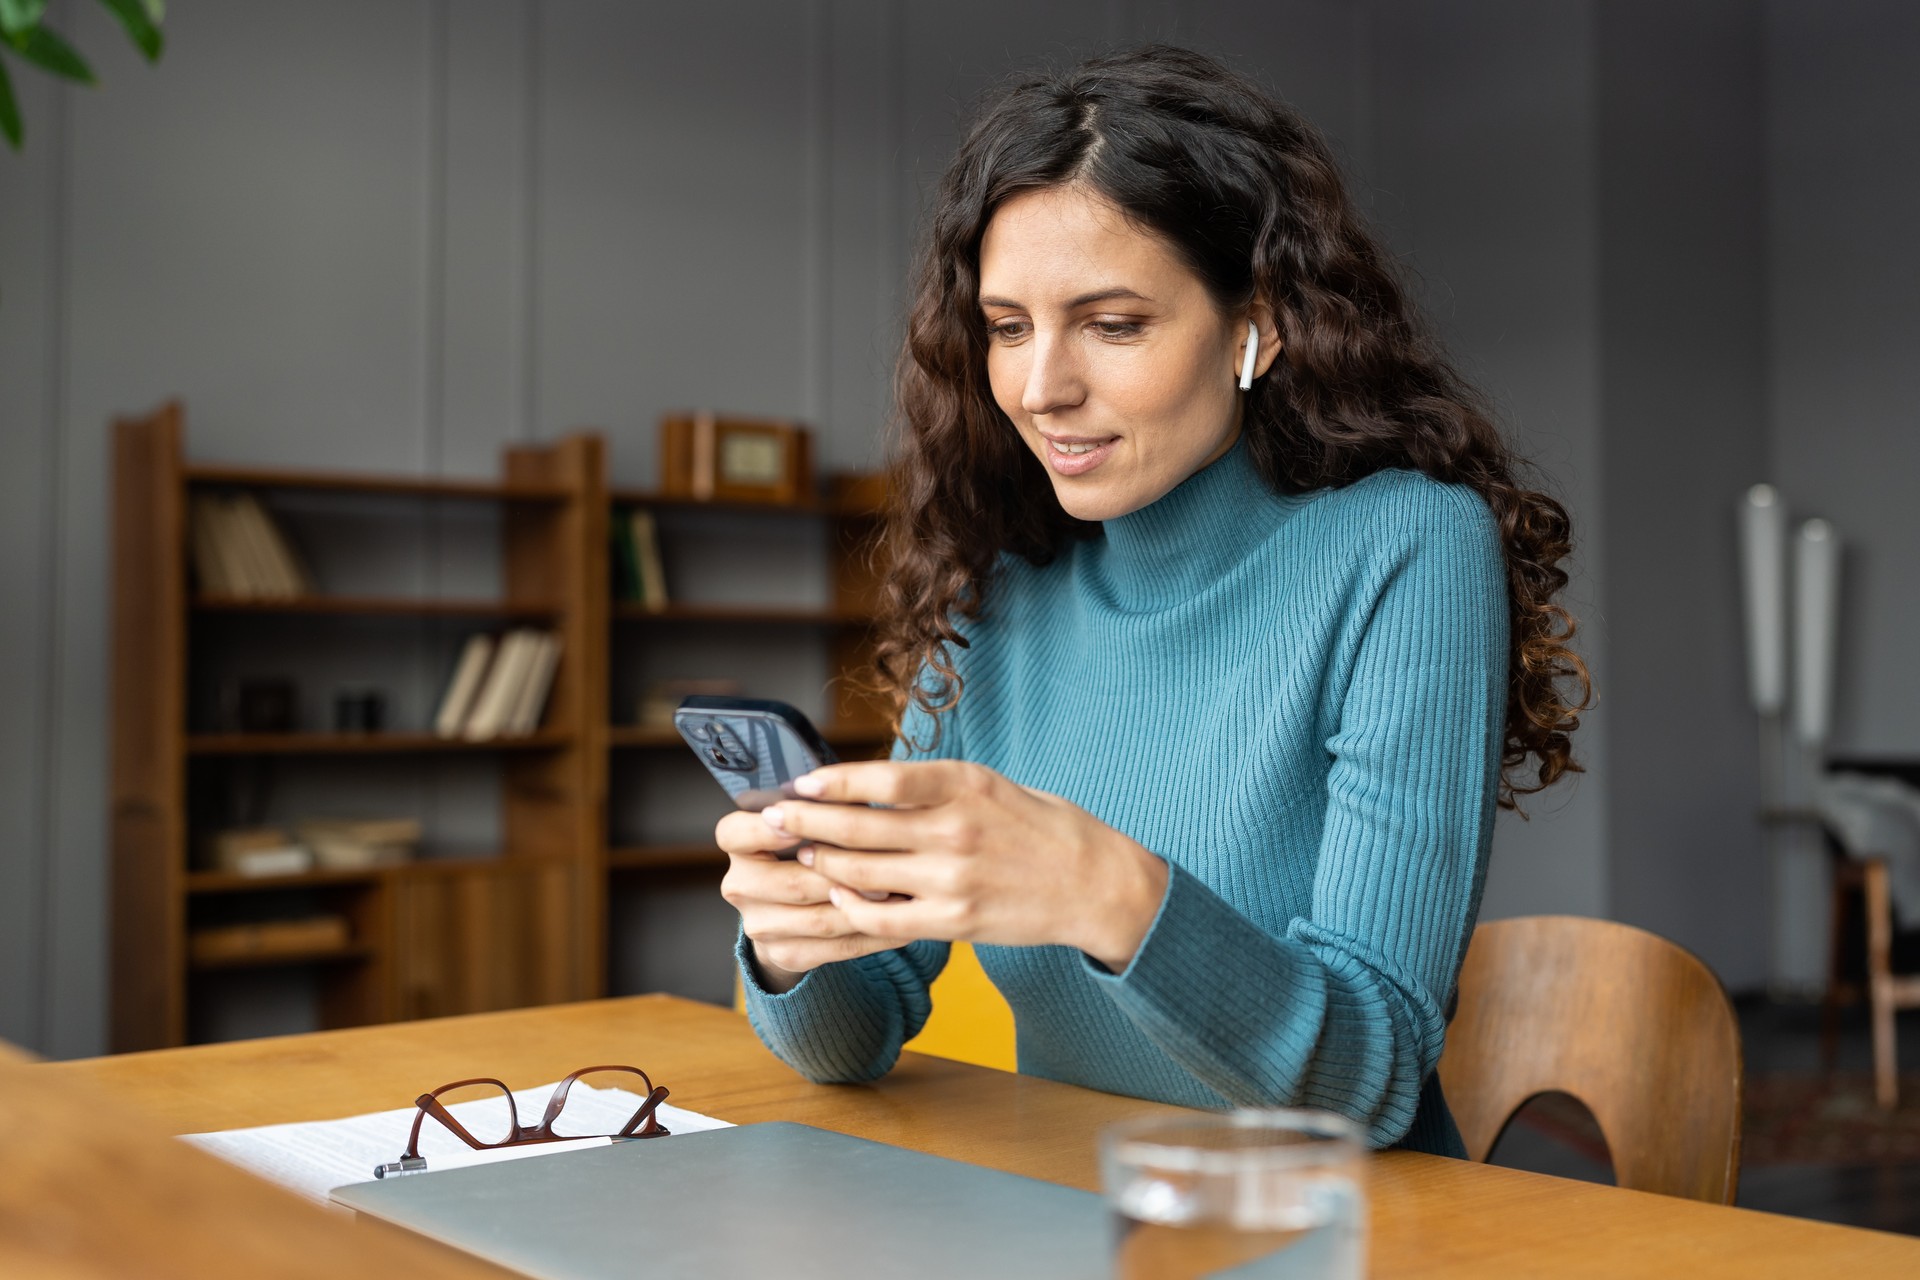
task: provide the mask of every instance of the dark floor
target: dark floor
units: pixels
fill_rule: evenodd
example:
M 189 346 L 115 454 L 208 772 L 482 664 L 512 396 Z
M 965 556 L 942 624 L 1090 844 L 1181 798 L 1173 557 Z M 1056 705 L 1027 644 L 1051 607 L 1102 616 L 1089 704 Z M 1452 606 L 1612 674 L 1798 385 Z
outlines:
M 1803 1164 L 1741 1169 L 1737 1202 L 1741 1207 L 1920 1236 L 1920 1162 L 1839 1168 Z M 1818 1008 L 1753 998 L 1737 1001 L 1748 1078 L 1769 1072 L 1817 1071 L 1820 1067 Z M 1612 1183 L 1612 1171 L 1523 1121 L 1510 1127 L 1493 1153 L 1491 1163 L 1584 1180 Z M 1864 1008 L 1856 1008 L 1844 1014 L 1836 1070 L 1868 1073 L 1871 1069 L 1871 1042 Z M 1920 1013 L 1899 1015 L 1899 1063 L 1905 1072 L 1920 1066 Z

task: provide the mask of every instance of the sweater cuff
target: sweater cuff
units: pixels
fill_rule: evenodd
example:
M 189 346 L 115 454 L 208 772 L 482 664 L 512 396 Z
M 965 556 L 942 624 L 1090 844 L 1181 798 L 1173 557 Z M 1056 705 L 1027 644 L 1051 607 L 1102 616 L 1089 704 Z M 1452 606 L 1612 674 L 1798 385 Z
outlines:
M 750 943 L 743 932 L 737 936 L 735 953 L 750 1023 L 767 1047 L 801 1074 L 817 1082 L 859 1082 L 877 1079 L 891 1068 L 903 1043 L 923 1026 L 932 1006 L 924 984 L 900 951 L 881 952 L 855 960 L 824 965 L 808 972 L 787 992 L 774 994 L 761 985 L 753 963 Z
M 1302 967 L 1315 967 L 1311 956 L 1300 956 L 1295 945 L 1267 934 L 1190 873 L 1169 862 L 1168 884 L 1159 911 L 1131 962 L 1117 975 L 1083 953 L 1083 962 L 1090 977 L 1143 1032 L 1164 1047 L 1200 1039 L 1231 1053 L 1232 1047 L 1271 1041 L 1276 1027 L 1318 1027 L 1326 1001 L 1324 985 Z M 1286 1097 L 1299 1083 L 1297 1070 L 1287 1079 L 1267 1082 L 1270 1093 Z M 1249 956 L 1267 960 L 1257 990 L 1246 981 Z M 1311 1035 L 1296 1053 L 1280 1053 L 1273 1060 L 1305 1062 Z

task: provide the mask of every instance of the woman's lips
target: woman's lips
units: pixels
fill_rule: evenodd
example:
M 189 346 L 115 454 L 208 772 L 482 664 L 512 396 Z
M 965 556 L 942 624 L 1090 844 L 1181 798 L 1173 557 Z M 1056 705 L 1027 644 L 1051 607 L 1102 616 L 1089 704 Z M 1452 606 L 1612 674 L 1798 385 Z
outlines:
M 1112 437 L 1094 444 L 1092 448 L 1086 448 L 1088 441 L 1057 442 L 1044 437 L 1047 462 L 1055 474 L 1069 477 L 1082 475 L 1100 465 L 1112 451 L 1119 437 Z

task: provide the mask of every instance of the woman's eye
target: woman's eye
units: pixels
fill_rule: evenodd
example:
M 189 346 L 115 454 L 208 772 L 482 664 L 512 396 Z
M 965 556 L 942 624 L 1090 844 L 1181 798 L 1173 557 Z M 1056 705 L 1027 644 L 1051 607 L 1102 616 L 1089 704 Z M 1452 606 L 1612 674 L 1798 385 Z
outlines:
M 1029 329 L 1027 322 L 1021 321 L 988 322 L 986 329 L 989 338 L 1001 341 L 1018 341 L 1026 336 Z
M 1106 338 L 1122 338 L 1136 336 L 1143 330 L 1144 326 L 1141 322 L 1093 321 L 1090 326 L 1099 336 Z

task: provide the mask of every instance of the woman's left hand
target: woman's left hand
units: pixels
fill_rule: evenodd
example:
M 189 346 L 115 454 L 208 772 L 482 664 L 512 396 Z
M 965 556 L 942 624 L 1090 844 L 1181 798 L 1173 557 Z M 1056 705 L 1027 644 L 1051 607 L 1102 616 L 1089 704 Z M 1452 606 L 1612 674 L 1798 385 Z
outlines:
M 1168 875 L 1166 864 L 1142 846 L 1064 799 L 1017 785 L 985 766 L 956 761 L 880 762 L 828 765 L 796 780 L 793 788 L 807 800 L 786 800 L 763 811 L 761 817 L 787 834 L 812 843 L 799 858 L 836 886 L 832 900 L 859 933 L 885 937 L 1076 947 L 1117 973 L 1129 964 L 1158 911 Z M 898 896 L 872 902 L 882 892 Z

